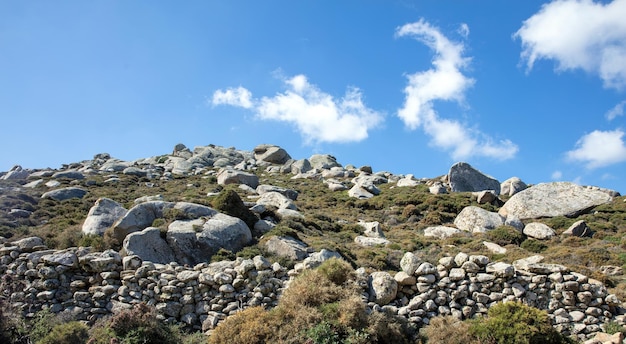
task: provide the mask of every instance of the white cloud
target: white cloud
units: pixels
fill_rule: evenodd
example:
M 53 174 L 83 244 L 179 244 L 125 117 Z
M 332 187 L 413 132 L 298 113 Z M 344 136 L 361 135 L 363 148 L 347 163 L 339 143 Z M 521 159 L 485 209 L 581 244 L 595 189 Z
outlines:
M 465 38 L 467 38 L 468 37 L 470 32 L 469 27 L 466 23 L 462 23 L 457 31 L 459 34 Z
M 561 180 L 561 179 L 563 175 L 561 171 L 557 170 L 552 173 L 551 178 L 553 180 Z
M 472 156 L 485 156 L 500 159 L 512 158 L 518 152 L 518 147 L 509 140 L 503 140 L 497 143 L 485 135 L 475 130 L 470 129 L 464 124 L 454 120 L 440 118 L 433 106 L 436 100 L 453 101 L 463 104 L 466 90 L 474 84 L 474 79 L 465 76 L 461 71 L 470 63 L 470 58 L 463 56 L 464 44 L 450 41 L 437 29 L 422 19 L 417 22 L 405 25 L 397 29 L 396 37 L 410 36 L 425 44 L 434 51 L 433 68 L 426 71 L 408 75 L 408 83 L 404 90 L 406 96 L 404 106 L 398 110 L 398 115 L 407 127 L 412 130 L 422 127 L 425 132 L 432 137 L 431 144 L 449 151 L 454 159 L 465 159 Z M 469 33 L 469 29 L 466 24 L 461 26 L 462 32 Z
M 574 161 L 585 163 L 587 168 L 591 169 L 601 167 L 626 161 L 626 147 L 623 139 L 624 133 L 620 128 L 613 131 L 599 131 L 597 130 L 585 135 L 577 141 L 575 149 L 566 153 L 568 159 Z
M 216 90 L 213 95 L 212 100 L 212 105 L 229 105 L 241 107 L 248 109 L 252 108 L 253 104 L 251 99 L 252 95 L 250 91 L 243 87 L 240 86 L 236 88 L 229 88 L 224 91 L 220 90 Z
M 605 114 L 605 117 L 610 121 L 616 118 L 616 117 L 624 115 L 624 107 L 626 104 L 626 100 L 619 103 L 611 109 Z
M 358 88 L 352 87 L 348 88 L 343 98 L 335 99 L 330 95 L 320 90 L 314 85 L 310 84 L 305 75 L 297 75 L 291 78 L 284 79 L 287 90 L 272 97 L 264 97 L 259 100 L 251 101 L 251 94 L 246 89 L 250 106 L 246 106 L 243 102 L 228 102 L 216 103 L 214 94 L 214 104 L 225 104 L 252 109 L 255 113 L 257 118 L 264 120 L 275 120 L 293 124 L 304 138 L 307 143 L 320 142 L 349 142 L 362 141 L 368 137 L 368 131 L 374 128 L 382 122 L 383 117 L 380 113 L 369 108 L 363 103 L 362 94 Z M 220 96 L 229 91 L 216 91 Z M 233 99 L 224 95 L 225 99 Z
M 520 38 L 522 42 L 522 59 L 527 61 L 528 70 L 532 69 L 535 62 L 541 59 L 551 59 L 557 61 L 557 70 L 564 70 L 581 69 L 589 73 L 597 74 L 603 81 L 606 88 L 622 89 L 626 84 L 626 0 L 615 0 L 606 4 L 593 2 L 592 0 L 561 0 L 544 4 L 538 12 L 523 22 L 522 27 L 514 34 L 514 38 Z

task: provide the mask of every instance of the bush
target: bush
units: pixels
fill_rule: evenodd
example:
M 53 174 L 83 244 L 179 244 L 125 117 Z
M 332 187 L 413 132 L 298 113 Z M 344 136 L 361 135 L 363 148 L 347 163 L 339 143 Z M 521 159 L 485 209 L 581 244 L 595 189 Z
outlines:
M 469 333 L 470 326 L 470 322 L 464 322 L 451 316 L 440 316 L 431 319 L 429 325 L 422 330 L 423 335 L 425 336 L 429 344 L 445 343 L 450 344 L 478 344 L 481 342 Z
M 537 253 L 539 253 L 547 249 L 548 247 L 547 245 L 538 240 L 532 239 L 528 239 L 524 241 L 523 241 L 520 247 L 530 252 Z
M 337 285 L 343 285 L 346 281 L 352 277 L 353 271 L 352 267 L 348 263 L 341 259 L 335 258 L 334 257 L 324 262 L 318 267 L 318 271 L 327 279 Z
M 510 244 L 517 245 L 519 246 L 524 240 L 524 235 L 517 230 L 513 227 L 509 226 L 499 226 L 491 231 L 487 232 L 487 237 L 492 241 L 499 245 L 504 246 Z
M 214 208 L 227 214 L 238 218 L 245 222 L 248 227 L 252 229 L 258 220 L 257 216 L 247 208 L 235 190 L 227 189 L 219 193 L 211 203 Z
M 76 321 L 72 321 L 67 323 L 61 324 L 54 327 L 51 332 L 38 342 L 38 344 L 70 344 L 85 343 L 89 337 L 88 331 L 88 327 L 84 324 L 80 322 Z
M 489 309 L 487 318 L 473 321 L 470 327 L 470 333 L 478 338 L 485 343 L 529 344 L 552 344 L 571 343 L 571 341 L 561 335 L 552 327 L 551 322 L 546 312 L 523 304 L 519 302 L 505 302 L 493 306 Z

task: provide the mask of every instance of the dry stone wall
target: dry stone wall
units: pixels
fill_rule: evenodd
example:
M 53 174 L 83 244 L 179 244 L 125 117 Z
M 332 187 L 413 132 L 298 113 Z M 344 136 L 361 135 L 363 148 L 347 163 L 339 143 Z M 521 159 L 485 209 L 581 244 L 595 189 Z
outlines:
M 34 246 L 7 243 L 0 247 L 0 294 L 28 317 L 45 307 L 56 313 L 68 312 L 78 319 L 92 323 L 104 316 L 142 302 L 155 306 L 164 322 L 179 323 L 194 329 L 206 331 L 215 327 L 220 321 L 244 308 L 259 305 L 270 307 L 276 305 L 280 294 L 298 272 L 339 254 L 323 250 L 310 256 L 291 271 L 260 256 L 248 259 L 199 264 L 193 267 L 176 264 L 154 264 L 132 256 L 121 257 L 116 251 L 91 252 L 89 248 L 73 248 L 61 251 L 48 250 L 33 239 Z M 604 285 L 559 265 L 541 263 L 541 257 L 535 256 L 510 264 L 489 262 L 488 257 L 461 253 L 453 257 L 442 258 L 436 265 L 422 261 L 412 253 L 407 253 L 401 262 L 402 271 L 392 275 L 386 272 L 366 273 L 363 268 L 356 270 L 363 286 L 363 297 L 371 310 L 391 312 L 403 316 L 419 327 L 429 323 L 431 318 L 441 315 L 451 315 L 463 319 L 486 315 L 489 307 L 502 301 L 518 301 L 547 311 L 556 328 L 564 333 L 577 335 L 584 339 L 601 330 L 601 325 L 610 321 L 624 322 L 617 296 L 608 294 Z

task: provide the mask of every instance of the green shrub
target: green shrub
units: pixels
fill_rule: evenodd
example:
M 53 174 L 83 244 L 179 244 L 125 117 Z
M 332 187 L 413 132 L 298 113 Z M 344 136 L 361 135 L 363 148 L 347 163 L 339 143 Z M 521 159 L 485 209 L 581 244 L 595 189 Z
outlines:
M 230 251 L 223 248 L 221 248 L 212 256 L 211 257 L 211 262 L 216 262 L 230 260 L 234 260 L 236 257 L 234 253 Z
M 570 343 L 570 341 L 559 333 L 552 327 L 551 322 L 546 312 L 523 304 L 519 302 L 505 302 L 493 306 L 489 309 L 487 318 L 475 320 L 471 324 L 470 329 L 470 333 L 478 338 L 483 342 L 488 343 L 527 344 L 553 344 Z
M 604 332 L 611 335 L 617 333 L 621 332 L 626 334 L 626 328 L 618 323 L 614 321 L 610 321 L 604 325 Z
M 479 340 L 469 332 L 470 326 L 470 322 L 460 320 L 451 316 L 439 316 L 431 319 L 429 325 L 422 329 L 422 333 L 426 338 L 426 342 L 430 344 L 444 343 L 449 344 L 480 344 Z
M 547 245 L 538 240 L 532 239 L 528 239 L 524 241 L 523 241 L 521 245 L 521 248 L 530 252 L 537 253 L 539 253 L 547 249 L 548 247 Z
M 245 205 L 235 190 L 227 189 L 221 192 L 213 199 L 211 203 L 214 208 L 227 214 L 238 218 L 245 222 L 249 228 L 254 228 L 254 225 L 258 220 L 257 216 L 252 212 Z
M 77 321 L 73 321 L 67 323 L 61 324 L 54 327 L 51 332 L 38 342 L 38 344 L 72 344 L 85 343 L 89 337 L 88 328 L 85 324 Z
M 509 226 L 500 226 L 488 232 L 487 233 L 487 237 L 492 241 L 499 245 L 504 246 L 510 244 L 517 245 L 519 246 L 524 240 L 524 235 L 517 230 L 513 227 Z
M 61 322 L 49 309 L 45 309 L 36 313 L 34 318 L 30 321 L 28 325 L 29 331 L 29 335 L 32 342 L 38 342 L 51 332 L 54 327 L 61 324 Z
M 346 281 L 352 277 L 353 271 L 352 267 L 348 263 L 341 259 L 335 258 L 334 257 L 328 260 L 327 260 L 321 264 L 318 268 L 319 273 L 329 280 L 337 285 L 343 285 Z

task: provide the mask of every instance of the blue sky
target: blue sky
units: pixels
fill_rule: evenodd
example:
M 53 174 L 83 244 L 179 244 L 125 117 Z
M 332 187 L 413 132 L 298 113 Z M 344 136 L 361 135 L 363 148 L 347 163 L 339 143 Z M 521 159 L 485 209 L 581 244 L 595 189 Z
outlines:
M 373 169 L 430 178 L 445 174 L 454 162 L 465 161 L 502 181 L 515 175 L 528 183 L 562 180 L 626 191 L 626 0 L 594 1 L 375 1 L 137 1 L 0 1 L 0 171 L 19 163 L 26 168 L 60 167 L 64 163 L 89 159 L 96 153 L 107 152 L 120 159 L 129 160 L 167 153 L 179 142 L 191 147 L 212 144 L 249 150 L 262 143 L 279 144 L 298 160 L 316 153 L 333 153 L 342 164 L 371 165 Z

